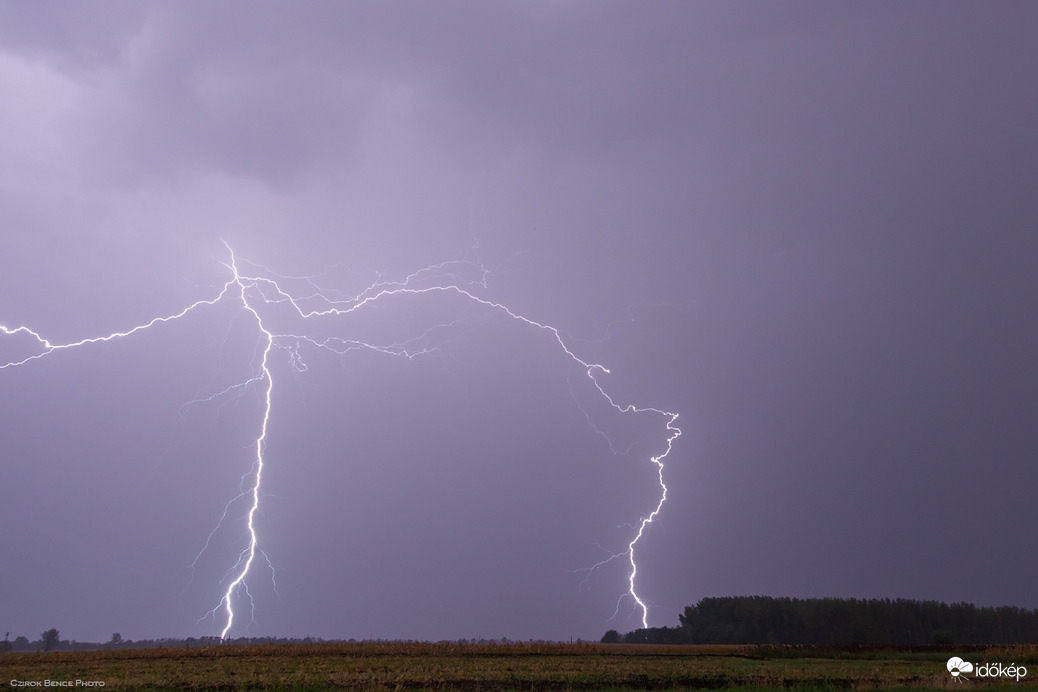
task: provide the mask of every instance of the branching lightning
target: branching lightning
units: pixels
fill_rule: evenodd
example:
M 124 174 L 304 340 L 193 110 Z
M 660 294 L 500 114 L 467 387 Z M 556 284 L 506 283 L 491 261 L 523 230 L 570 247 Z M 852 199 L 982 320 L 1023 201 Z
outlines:
M 635 550 L 667 501 L 668 489 L 664 479 L 665 461 L 681 431 L 676 425 L 678 414 L 657 408 L 618 403 L 606 390 L 599 379 L 611 372 L 603 365 L 582 359 L 568 347 L 557 328 L 522 315 L 502 304 L 477 295 L 477 289 L 486 289 L 487 271 L 481 266 L 462 261 L 446 262 L 421 269 L 396 282 L 378 279 L 354 297 L 322 288 L 310 277 L 287 277 L 250 262 L 244 263 L 253 269 L 245 271 L 231 248 L 225 244 L 229 259 L 224 264 L 231 276 L 212 297 L 196 301 L 175 314 L 155 318 L 127 330 L 67 343 L 54 343 L 27 326 L 10 327 L 0 324 L 0 334 L 11 337 L 25 335 L 34 342 L 35 353 L 0 363 L 0 370 L 30 365 L 34 361 L 66 351 L 127 337 L 162 324 L 176 321 L 193 312 L 232 299 L 253 322 L 259 336 L 258 361 L 252 376 L 200 401 L 212 401 L 230 393 L 258 387 L 262 400 L 262 417 L 254 444 L 254 457 L 250 469 L 242 478 L 241 492 L 228 502 L 213 534 L 225 519 L 233 502 L 248 498 L 245 545 L 227 574 L 229 580 L 216 606 L 206 615 L 215 618 L 221 609 L 227 618 L 219 636 L 225 640 L 235 623 L 235 604 L 243 597 L 253 603 L 246 580 L 258 555 L 271 566 L 260 546 L 255 520 L 260 507 L 267 438 L 274 400 L 274 378 L 270 364 L 276 348 L 284 352 L 291 367 L 300 372 L 308 369 L 303 355 L 306 348 L 322 349 L 341 355 L 360 349 L 411 359 L 435 350 L 431 335 L 456 326 L 457 320 L 437 325 L 410 339 L 384 344 L 336 336 L 320 338 L 303 329 L 296 333 L 277 331 L 264 320 L 264 309 L 277 307 L 291 311 L 303 326 L 322 319 L 344 317 L 398 296 L 451 295 L 549 335 L 566 357 L 579 366 L 598 395 L 619 414 L 653 414 L 661 417 L 667 429 L 661 451 L 648 459 L 656 468 L 660 497 L 651 511 L 629 527 L 634 531 L 625 549 L 586 569 L 589 574 L 609 562 L 625 558 L 629 564 L 627 590 L 618 597 L 617 613 L 623 600 L 630 597 L 641 614 L 642 627 L 648 627 L 648 605 L 637 591 L 638 564 Z M 287 285 L 303 282 L 307 288 L 305 295 L 294 295 Z M 209 547 L 211 532 L 195 562 Z M 474 271 L 478 278 L 465 279 L 465 273 Z

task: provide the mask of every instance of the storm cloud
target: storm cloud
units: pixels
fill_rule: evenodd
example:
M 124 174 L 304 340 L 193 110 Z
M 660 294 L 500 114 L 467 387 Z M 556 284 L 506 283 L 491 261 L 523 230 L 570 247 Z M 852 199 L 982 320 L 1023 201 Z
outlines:
M 487 267 L 485 297 L 554 327 L 581 358 L 609 366 L 608 388 L 618 400 L 678 412 L 683 433 L 666 465 L 669 500 L 643 542 L 638 583 L 653 625 L 674 625 L 681 608 L 709 595 L 901 597 L 1038 608 L 1034 490 L 1038 475 L 1038 281 L 1037 6 L 1028 2 L 916 4 L 539 2 L 251 2 L 113 4 L 0 2 L 0 324 L 29 326 L 57 343 L 119 331 L 213 295 L 228 278 L 226 241 L 241 257 L 346 293 L 455 257 Z M 651 463 L 662 438 L 658 419 L 600 420 L 633 451 L 616 455 L 586 420 L 579 375 L 549 337 L 468 305 L 400 302 L 378 308 L 368 328 L 409 332 L 442 315 L 461 318 L 472 329 L 425 359 L 311 357 L 306 373 L 277 362 L 260 541 L 275 568 L 250 577 L 257 622 L 240 633 L 354 638 L 591 638 L 639 626 L 619 561 L 588 576 L 582 569 L 621 549 L 657 495 Z M 227 303 L 143 334 L 1 370 L 0 628 L 31 637 L 53 626 L 74 640 L 212 635 L 220 581 L 236 555 L 240 518 L 232 518 L 195 561 L 246 470 L 260 405 L 255 394 L 187 405 L 248 377 L 255 365 L 255 335 L 239 308 Z M 0 362 L 33 347 L 25 339 L 2 337 Z

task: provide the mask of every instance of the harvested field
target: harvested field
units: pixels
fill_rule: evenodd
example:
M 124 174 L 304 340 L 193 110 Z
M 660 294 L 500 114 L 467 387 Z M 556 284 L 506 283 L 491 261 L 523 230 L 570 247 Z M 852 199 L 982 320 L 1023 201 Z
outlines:
M 952 656 L 1028 667 L 1030 675 L 1021 681 L 969 679 L 971 687 L 984 690 L 1033 688 L 1038 680 L 1038 646 L 950 651 L 944 648 L 882 649 L 734 646 L 664 646 L 573 644 L 322 643 L 318 644 L 222 646 L 45 653 L 13 653 L 0 656 L 0 677 L 14 689 L 67 687 L 113 690 L 177 689 L 182 690 L 313 690 L 336 689 L 375 690 L 539 690 L 776 688 L 781 689 L 966 689 L 946 671 L 945 662 Z

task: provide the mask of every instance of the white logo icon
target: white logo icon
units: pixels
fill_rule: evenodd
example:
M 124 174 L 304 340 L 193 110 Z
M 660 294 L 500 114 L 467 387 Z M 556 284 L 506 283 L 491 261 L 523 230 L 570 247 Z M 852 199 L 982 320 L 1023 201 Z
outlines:
M 953 677 L 958 678 L 963 673 L 969 673 L 973 672 L 974 668 L 973 664 L 958 657 L 951 657 L 947 663 L 947 669 Z

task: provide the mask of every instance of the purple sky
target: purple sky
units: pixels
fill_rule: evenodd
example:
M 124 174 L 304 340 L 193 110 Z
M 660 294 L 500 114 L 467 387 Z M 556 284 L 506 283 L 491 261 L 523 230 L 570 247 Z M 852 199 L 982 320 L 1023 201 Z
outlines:
M 480 295 L 557 329 L 576 356 L 611 368 L 601 382 L 618 401 L 678 412 L 683 433 L 666 463 L 669 501 L 639 548 L 639 585 L 653 625 L 675 625 L 681 608 L 709 595 L 900 597 L 1038 608 L 1035 487 L 1038 480 L 1038 47 L 1035 3 L 429 3 L 261 2 L 96 4 L 0 1 L 0 325 L 30 327 L 57 344 L 125 329 L 213 296 L 228 278 L 226 240 L 240 256 L 349 294 L 446 259 L 481 261 L 490 272 Z M 259 532 L 278 579 L 256 566 L 248 579 L 257 610 L 230 634 L 379 638 L 594 638 L 641 624 L 626 589 L 621 560 L 586 577 L 579 570 L 626 546 L 633 524 L 657 502 L 650 456 L 666 439 L 659 417 L 611 417 L 549 334 L 445 297 L 411 296 L 379 305 L 337 334 L 349 338 L 405 339 L 443 321 L 462 320 L 427 358 L 305 352 L 308 370 L 294 373 L 284 350 L 272 355 L 274 391 Z M 190 569 L 249 465 L 261 409 L 260 388 L 184 407 L 253 375 L 258 357 L 255 325 L 232 300 L 121 340 L 69 350 L 0 373 L 0 630 L 34 638 L 51 626 L 78 641 L 219 634 L 223 617 L 195 622 L 218 603 L 243 535 L 237 506 Z M 25 356 L 33 347 L 24 335 L 0 336 L 0 364 Z M 625 452 L 615 456 L 584 413 Z

